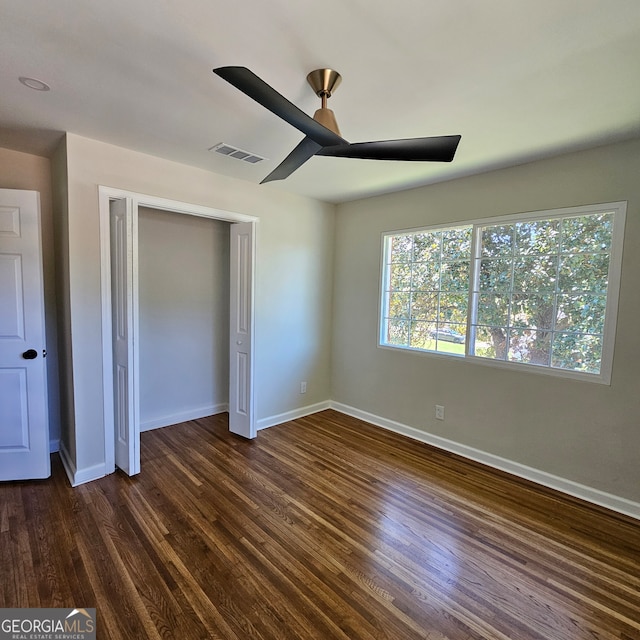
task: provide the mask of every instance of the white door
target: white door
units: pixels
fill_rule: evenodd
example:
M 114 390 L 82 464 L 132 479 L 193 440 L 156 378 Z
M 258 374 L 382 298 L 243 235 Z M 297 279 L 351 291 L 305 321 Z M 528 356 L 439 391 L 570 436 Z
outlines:
M 247 438 L 256 438 L 256 433 L 253 396 L 253 363 L 252 359 L 253 331 L 253 287 L 255 248 L 254 223 L 233 223 L 230 229 L 231 244 L 230 253 L 230 345 L 229 406 L 229 431 Z
M 137 347 L 133 341 L 137 339 L 138 331 L 137 224 L 137 215 L 130 199 L 119 199 L 110 202 L 112 314 L 113 374 L 114 404 L 113 410 L 115 438 L 115 465 L 131 476 L 140 472 L 140 464 L 139 409 Z
M 0 189 L 0 480 L 18 480 L 50 477 L 50 462 L 45 361 L 46 347 L 45 340 L 43 284 L 40 225 L 39 196 L 38 192 Z

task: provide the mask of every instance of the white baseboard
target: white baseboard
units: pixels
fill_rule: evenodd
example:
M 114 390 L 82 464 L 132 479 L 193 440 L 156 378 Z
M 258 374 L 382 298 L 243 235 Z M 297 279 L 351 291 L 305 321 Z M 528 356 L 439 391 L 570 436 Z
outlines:
M 49 448 L 50 453 L 55 453 L 59 451 L 60 447 L 60 440 L 58 439 L 50 439 L 50 450 Z
M 78 470 L 62 440 L 60 442 L 59 453 L 66 473 L 72 487 L 74 487 L 106 476 L 106 468 L 104 463 L 100 463 L 83 469 Z
M 214 405 L 210 405 L 196 408 L 169 415 L 162 416 L 141 422 L 140 427 L 141 432 L 172 425 L 209 416 L 228 411 L 228 403 L 222 403 Z
M 595 489 L 581 484 L 475 448 L 431 434 L 407 425 L 337 402 L 329 400 L 257 420 L 257 431 L 322 411 L 330 408 L 374 425 L 494 468 L 625 515 L 640 520 L 640 503 Z M 59 454 L 72 487 L 106 476 L 106 468 L 104 463 L 77 470 L 63 442 L 59 440 Z M 222 404 L 169 416 L 141 424 L 141 431 L 144 431 L 204 417 L 228 410 L 228 405 Z
M 378 416 L 341 403 L 331 401 L 330 408 L 375 425 L 486 465 L 555 490 L 640 520 L 640 503 L 610 494 L 540 470 L 434 435 L 389 419 Z
M 330 401 L 325 401 L 311 405 L 258 420 L 256 426 L 257 430 L 261 430 L 270 427 L 292 420 L 307 416 L 332 407 Z

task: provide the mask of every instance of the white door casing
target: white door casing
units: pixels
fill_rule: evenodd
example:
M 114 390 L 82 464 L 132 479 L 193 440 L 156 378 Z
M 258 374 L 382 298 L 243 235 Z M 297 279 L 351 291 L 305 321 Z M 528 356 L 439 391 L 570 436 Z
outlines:
M 117 465 L 124 470 L 127 463 L 134 473 L 140 472 L 140 445 L 138 363 L 138 334 L 137 213 L 140 206 L 160 210 L 221 220 L 231 223 L 231 237 L 234 233 L 234 227 L 242 228 L 244 232 L 241 267 L 236 278 L 230 273 L 230 294 L 233 300 L 234 289 L 242 284 L 244 288 L 243 298 L 249 306 L 243 306 L 244 332 L 251 340 L 231 337 L 236 335 L 230 330 L 230 354 L 237 340 L 242 340 L 247 349 L 242 370 L 246 376 L 239 386 L 237 374 L 230 366 L 229 388 L 236 386 L 242 389 L 244 403 L 238 413 L 230 411 L 229 430 L 249 438 L 256 437 L 253 387 L 254 319 L 253 311 L 255 255 L 255 235 L 256 217 L 107 187 L 99 186 L 99 199 L 101 242 L 101 275 L 104 415 L 105 443 L 105 472 L 112 473 Z M 121 213 L 130 216 L 131 224 L 123 224 L 122 229 L 127 237 L 126 248 L 119 249 L 120 277 L 128 294 L 120 293 L 122 305 L 129 305 L 130 324 L 126 342 L 126 359 L 122 354 L 125 348 L 121 347 L 120 363 L 130 367 L 128 384 L 120 383 L 122 388 L 128 391 L 119 395 L 126 402 L 117 409 L 128 423 L 122 434 L 129 437 L 126 460 L 123 464 L 116 460 L 116 440 L 119 436 L 116 416 L 115 353 L 114 337 L 115 307 L 113 280 L 119 272 L 115 265 L 114 244 L 116 230 L 112 228 L 112 211 L 124 206 L 115 204 L 126 200 L 128 204 Z M 123 259 L 130 260 L 130 267 L 123 267 Z
M 131 476 L 140 472 L 140 453 L 138 353 L 137 342 L 138 324 L 137 229 L 137 212 L 130 198 L 110 201 L 112 313 L 113 371 L 113 404 L 115 465 Z
M 32 191 L 0 189 L 0 480 L 19 480 L 50 477 L 50 463 L 45 356 L 46 352 L 39 193 Z
M 254 340 L 253 329 L 254 325 L 253 316 L 254 310 L 253 289 L 255 254 L 255 242 L 254 225 L 250 223 L 237 223 L 230 226 L 230 275 L 231 279 L 230 296 L 230 337 L 229 410 L 229 431 L 247 438 L 256 438 L 256 432 L 253 393 L 253 346 Z

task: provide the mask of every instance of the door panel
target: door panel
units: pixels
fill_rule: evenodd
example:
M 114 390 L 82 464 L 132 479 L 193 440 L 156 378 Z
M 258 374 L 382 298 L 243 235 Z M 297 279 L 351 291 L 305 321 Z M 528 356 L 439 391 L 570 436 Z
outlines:
M 253 397 L 253 364 L 252 360 L 253 344 L 253 287 L 255 248 L 254 227 L 253 223 L 236 223 L 231 225 L 230 270 L 231 283 L 230 316 L 230 367 L 229 410 L 229 431 L 247 438 L 254 438 L 256 434 Z
M 23 287 L 22 276 L 23 268 L 21 255 L 1 254 L 0 259 L 0 291 L 2 291 L 2 307 L 0 307 L 0 335 L 4 339 L 24 339 L 24 312 L 22 294 Z
M 29 426 L 27 400 L 28 394 L 26 374 L 25 369 L 15 369 L 1 368 L 0 373 L 0 388 L 3 394 L 2 422 L 3 427 L 0 431 L 0 448 L 6 453 L 10 451 L 24 451 L 29 449 Z M 5 428 L 5 425 L 11 425 L 11 428 Z
M 113 371 L 115 439 L 115 465 L 131 476 L 140 472 L 139 441 L 139 410 L 137 390 L 137 350 L 133 345 L 137 332 L 137 280 L 135 276 L 137 264 L 136 221 L 131 201 L 124 198 L 110 202 L 111 248 L 112 319 L 113 345 Z
M 40 229 L 39 195 L 35 192 L 0 189 L 0 480 L 14 480 L 44 478 L 50 476 L 49 431 L 48 424 L 45 361 L 44 305 Z

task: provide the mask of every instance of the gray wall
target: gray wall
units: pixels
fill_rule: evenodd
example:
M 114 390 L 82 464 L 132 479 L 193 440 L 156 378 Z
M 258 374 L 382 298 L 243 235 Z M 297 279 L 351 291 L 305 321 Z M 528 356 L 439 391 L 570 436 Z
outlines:
M 640 141 L 636 140 L 408 191 L 339 205 L 337 212 L 333 333 L 332 399 L 343 404 L 448 440 L 614 495 L 640 503 L 640 250 Z M 611 386 L 528 373 L 516 372 L 449 358 L 377 348 L 382 231 L 456 222 L 492 216 L 621 200 L 628 200 L 618 324 Z M 435 403 L 446 406 L 446 420 L 438 423 L 434 416 Z
M 226 411 L 228 403 L 229 348 L 229 223 L 210 219 L 144 208 L 140 208 L 138 221 L 140 404 L 141 431 Z
M 98 190 L 101 185 L 258 217 L 255 312 L 256 336 L 255 375 L 255 398 L 258 423 L 291 412 L 302 411 L 328 399 L 330 394 L 331 308 L 333 273 L 333 244 L 335 225 L 335 206 L 287 193 L 274 186 L 250 183 L 67 133 L 54 159 L 61 180 L 65 174 L 61 166 L 66 165 L 67 201 L 60 206 L 67 211 L 65 238 L 68 248 L 68 261 L 63 254 L 60 264 L 69 291 L 63 300 L 63 313 L 69 319 L 68 342 L 64 355 L 74 376 L 67 381 L 70 402 L 69 421 L 75 428 L 63 432 L 62 442 L 77 475 L 87 481 L 105 474 L 105 429 L 112 429 L 103 419 L 103 393 L 102 310 L 100 268 L 101 245 Z M 300 379 L 309 382 L 306 395 L 299 393 Z

